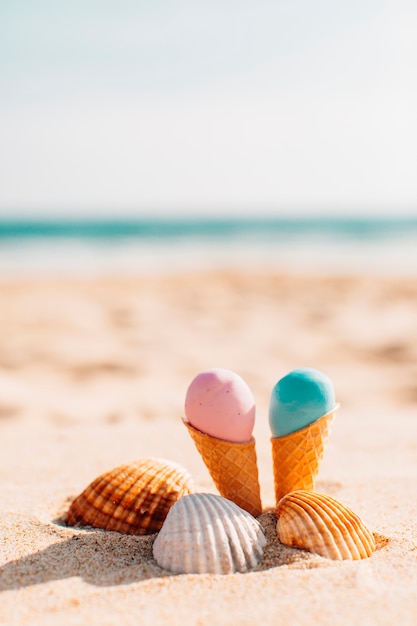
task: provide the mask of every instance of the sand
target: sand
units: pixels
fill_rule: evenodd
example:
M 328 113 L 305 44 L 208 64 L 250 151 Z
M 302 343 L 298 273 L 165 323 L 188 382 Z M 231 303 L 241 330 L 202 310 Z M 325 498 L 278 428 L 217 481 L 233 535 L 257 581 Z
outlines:
M 417 624 L 417 283 L 413 278 L 197 272 L 166 277 L 0 280 L 0 623 L 12 626 L 62 624 L 139 625 L 272 624 Z M 251 387 L 257 401 L 256 439 L 264 512 L 260 519 L 269 538 L 264 559 L 253 572 L 233 575 L 172 575 L 160 569 L 151 556 L 155 536 L 137 537 L 103 531 L 67 528 L 61 519 L 73 497 L 101 472 L 146 455 L 178 461 L 192 473 L 198 490 L 216 492 L 213 483 L 181 420 L 185 390 L 195 375 L 208 367 L 228 367 L 241 375 Z M 317 489 L 339 499 L 361 516 L 378 538 L 378 550 L 369 560 L 337 562 L 280 545 L 275 534 L 273 478 L 267 414 L 270 391 L 278 379 L 292 369 L 306 366 L 321 369 L 333 379 L 340 405 L 319 475 Z

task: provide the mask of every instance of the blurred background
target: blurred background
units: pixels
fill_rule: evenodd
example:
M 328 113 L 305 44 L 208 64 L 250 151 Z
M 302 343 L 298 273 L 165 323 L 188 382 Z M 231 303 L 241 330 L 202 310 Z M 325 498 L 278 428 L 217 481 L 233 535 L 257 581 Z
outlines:
M 24 0 L 0 1 L 0 271 L 11 272 L 28 263 L 22 251 L 31 251 L 39 270 L 51 264 L 51 257 L 77 257 L 83 267 L 106 263 L 104 269 L 151 268 L 163 259 L 180 266 L 200 257 L 200 262 L 241 263 L 243 258 L 290 265 L 306 249 L 311 260 L 326 253 L 325 267 L 335 256 L 357 258 L 360 267 L 379 254 L 361 245 L 365 236 L 380 244 L 380 229 L 321 221 L 314 225 L 305 218 L 408 218 L 407 223 L 382 225 L 382 245 L 387 246 L 387 235 L 394 236 L 396 266 L 414 256 L 417 209 L 417 76 L 414 68 L 417 57 L 417 6 L 410 0 L 315 0 L 229 0 L 201 2 L 75 0 L 70 3 Z M 110 221 L 104 230 L 61 223 L 59 231 L 31 222 L 41 220 Z M 257 218 L 258 222 L 235 230 L 224 230 L 224 217 L 237 220 Z M 221 218 L 211 230 L 205 225 L 194 228 L 193 219 Z M 181 221 L 172 229 L 159 230 L 161 220 Z M 49 257 L 45 259 L 46 247 L 32 238 L 48 238 Z M 269 224 L 283 218 L 296 219 L 292 224 Z M 339 235 L 349 235 L 347 249 Z M 119 228 L 113 221 L 131 221 Z
M 410 0 L 315 0 L 229 0 L 201 2 L 75 0 L 70 3 L 26 0 L 0 1 L 0 138 L 0 217 L 122 216 L 241 215 L 371 215 L 416 213 L 417 76 L 414 68 L 417 57 L 417 6 Z

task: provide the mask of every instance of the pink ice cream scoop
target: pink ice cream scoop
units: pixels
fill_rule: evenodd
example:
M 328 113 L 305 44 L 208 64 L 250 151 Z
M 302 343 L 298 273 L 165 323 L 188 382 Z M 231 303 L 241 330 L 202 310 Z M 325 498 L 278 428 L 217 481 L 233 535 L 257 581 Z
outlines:
M 188 423 L 198 430 L 214 437 L 231 442 L 247 442 L 251 440 L 255 419 L 255 401 L 251 390 L 241 377 L 228 369 L 214 368 L 203 372 L 196 376 L 188 388 L 185 401 L 185 413 Z

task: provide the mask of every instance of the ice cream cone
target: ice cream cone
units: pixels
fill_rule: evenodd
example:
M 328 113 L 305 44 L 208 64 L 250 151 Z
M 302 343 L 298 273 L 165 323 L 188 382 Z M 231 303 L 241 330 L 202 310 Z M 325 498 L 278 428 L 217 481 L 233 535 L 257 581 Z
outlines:
M 271 438 L 273 462 L 275 493 L 276 504 L 288 493 L 297 490 L 314 490 L 316 478 L 323 455 L 329 432 L 329 428 L 338 405 L 333 410 L 307 426 L 299 430 L 284 436 Z
M 185 420 L 183 420 L 201 456 L 209 471 L 215 485 L 221 496 L 230 500 L 256 517 L 260 515 L 262 511 L 255 444 L 254 437 L 249 442 L 239 443 L 226 441 L 206 434 L 196 429 Z

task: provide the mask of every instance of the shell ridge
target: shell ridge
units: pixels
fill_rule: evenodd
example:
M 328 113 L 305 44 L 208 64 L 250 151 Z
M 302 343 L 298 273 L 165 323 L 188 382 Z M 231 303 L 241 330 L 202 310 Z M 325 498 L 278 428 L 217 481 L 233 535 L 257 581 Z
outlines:
M 192 479 L 188 472 L 175 463 L 162 459 L 150 457 L 147 468 L 143 472 L 141 478 L 142 482 L 140 494 L 140 498 L 135 504 L 132 510 L 133 512 L 132 522 L 139 523 L 144 528 L 154 532 L 159 530 L 173 504 L 181 497 L 190 492 Z M 158 468 L 158 472 L 153 471 L 156 465 Z M 178 488 L 182 481 L 182 490 Z M 173 480 L 175 484 L 175 490 L 172 484 Z
M 161 530 L 153 544 L 153 555 L 159 566 L 176 573 L 197 573 L 226 574 L 248 570 L 247 564 L 257 565 L 257 554 L 263 554 L 262 547 L 267 542 L 259 524 L 259 535 L 253 532 L 254 527 L 253 522 L 258 523 L 250 514 L 242 510 L 232 502 L 212 493 L 195 493 L 180 498 L 172 507 Z M 242 541 L 239 532 L 247 528 L 248 541 Z
M 375 552 L 376 548 L 376 544 L 374 536 L 368 528 L 364 524 L 364 527 L 360 529 L 364 539 L 363 543 L 364 549 L 364 556 L 367 557 L 371 556 Z
M 374 537 L 359 516 L 341 502 L 325 494 L 303 490 L 299 490 L 286 495 L 277 505 L 277 530 L 280 540 L 287 545 L 295 545 L 335 560 L 356 560 L 370 556 L 375 550 L 375 544 Z
M 175 572 L 194 573 L 195 563 L 194 561 L 196 548 L 198 549 L 198 539 L 197 546 L 192 546 L 191 549 L 183 549 L 191 547 L 188 544 L 184 545 L 184 536 L 188 538 L 191 534 L 189 530 L 193 529 L 193 525 L 197 512 L 192 499 L 187 499 L 178 501 L 174 511 L 176 514 L 176 521 L 177 525 L 175 529 L 175 536 L 167 537 L 167 542 L 172 544 L 172 555 L 173 559 L 172 563 L 175 564 Z M 175 549 L 175 539 L 182 537 L 180 550 Z M 192 514 L 194 511 L 194 518 Z M 169 566 L 167 569 L 171 569 Z
M 330 529 L 325 523 L 318 513 L 311 504 L 300 498 L 299 502 L 293 503 L 293 509 L 298 510 L 299 520 L 303 525 L 306 533 L 306 545 L 311 549 L 320 549 L 319 553 L 323 556 L 331 558 L 331 554 L 336 554 L 339 560 L 341 557 L 341 553 L 334 539 L 333 530 L 333 522 Z M 303 513 L 300 515 L 300 510 Z
M 160 566 L 175 573 L 181 573 L 181 552 L 177 548 L 176 540 L 182 537 L 181 531 L 190 526 L 186 508 L 182 505 L 178 505 L 179 500 L 169 511 L 165 521 L 153 544 L 153 554 L 155 559 Z M 188 564 L 184 573 L 189 573 L 190 565 Z M 180 545 L 182 548 L 187 546 Z M 188 551 L 184 550 L 185 554 Z
M 176 565 L 176 560 L 177 554 L 175 550 L 175 541 L 168 541 L 164 533 L 164 525 L 162 528 L 155 540 L 153 549 L 155 552 L 155 546 L 157 546 L 159 541 L 161 544 L 161 551 L 164 558 L 164 562 L 160 564 L 165 568 L 165 563 L 170 561 L 170 559 L 174 559 Z M 181 517 L 181 510 L 175 509 L 173 506 L 169 511 L 164 524 L 168 522 L 168 524 L 178 522 Z
M 143 498 L 143 488 L 141 484 L 144 474 L 148 469 L 149 465 L 140 472 L 137 464 L 132 464 L 132 466 L 126 466 L 126 470 L 123 481 L 121 476 L 117 490 L 111 494 L 111 500 L 115 506 L 112 517 L 119 520 L 121 524 L 124 522 L 134 523 L 137 521 L 138 509 L 139 504 Z M 117 496 L 120 491 L 123 495 L 121 497 Z
M 226 529 L 226 538 L 229 551 L 229 556 L 230 562 L 235 564 L 235 568 L 239 571 L 247 571 L 248 565 L 248 554 L 250 557 L 251 547 L 251 542 L 247 534 L 242 527 L 242 518 L 241 511 L 237 505 L 230 500 L 219 501 L 219 507 L 222 511 L 222 521 Z M 249 562 L 253 561 L 249 557 Z
M 151 459 L 155 462 L 166 464 L 161 466 L 163 469 L 156 475 L 150 478 L 146 485 L 147 489 L 144 489 L 148 497 L 143 500 L 143 508 L 146 504 L 146 511 L 151 517 L 161 502 L 170 507 L 170 503 L 175 501 L 185 494 L 189 494 L 191 489 L 192 483 L 191 475 L 178 465 L 172 462 L 165 461 L 158 459 Z M 170 486 L 170 492 L 164 491 L 164 486 L 169 480 Z M 149 498 L 149 504 L 147 501 Z
M 245 511 L 243 510 L 236 513 L 239 522 L 236 526 L 237 533 L 242 547 L 242 555 L 246 565 L 246 570 L 256 566 L 258 561 L 263 555 L 263 549 L 266 544 L 266 539 L 260 524 L 255 518 Z
M 293 547 L 301 547 L 299 543 L 299 538 L 304 536 L 304 523 L 299 527 L 299 520 L 295 512 L 289 507 L 285 512 L 285 523 L 283 522 L 284 518 L 280 516 L 277 523 L 278 535 L 281 542 Z
M 373 535 L 367 526 L 360 517 L 353 511 L 346 506 L 346 511 L 349 511 L 349 516 L 345 512 L 346 519 L 346 523 L 351 530 L 352 536 L 355 540 L 355 544 L 358 550 L 359 558 L 365 558 L 371 556 L 375 552 L 376 546 L 375 540 Z
M 83 509 L 80 521 L 83 520 L 84 514 L 88 514 L 86 520 L 87 524 L 93 527 L 97 527 L 98 520 L 103 519 L 102 524 L 107 524 L 108 516 L 102 509 L 103 504 L 107 502 L 107 498 L 103 495 L 106 491 L 110 491 L 111 484 L 112 480 L 109 480 L 109 475 L 113 477 L 114 473 L 125 466 L 120 466 L 109 472 L 108 472 L 99 477 L 85 489 L 79 497 L 79 502 L 83 504 Z
M 375 551 L 375 540 L 373 535 L 366 525 L 356 513 L 347 507 L 344 509 L 349 512 L 349 517 L 347 521 L 352 528 L 352 532 L 354 532 L 357 539 L 357 544 L 361 558 L 369 556 Z
M 166 470 L 164 473 L 161 472 L 160 476 L 156 477 L 149 476 L 142 484 L 134 510 L 135 517 L 145 520 L 151 521 L 155 512 L 160 508 L 164 508 L 168 501 L 168 498 L 164 497 L 161 492 L 161 488 L 168 473 Z
M 218 565 L 215 573 L 222 574 L 226 574 L 234 572 L 234 551 L 232 546 L 233 540 L 236 540 L 235 530 L 230 522 L 230 513 L 227 509 L 229 500 L 219 499 L 213 494 L 207 494 L 207 508 L 210 512 L 210 526 L 212 530 L 212 553 L 213 563 Z M 218 550 L 219 544 L 221 548 L 220 555 Z M 234 536 L 231 542 L 230 535 Z
M 121 484 L 125 484 L 131 476 L 131 480 L 123 497 L 119 502 L 113 513 L 113 517 L 120 520 L 121 525 L 125 522 L 134 525 L 139 523 L 144 530 L 148 529 L 152 520 L 152 516 L 155 511 L 163 502 L 163 498 L 156 498 L 155 483 L 162 484 L 169 471 L 169 467 L 162 466 L 159 472 L 155 477 L 152 473 L 152 469 L 154 465 L 153 459 L 149 458 L 144 464 L 138 462 L 125 466 L 125 477 Z M 144 506 L 148 499 L 153 506 Z M 132 497 L 132 492 L 136 489 L 137 491 L 136 497 Z M 109 518 L 109 524 L 113 521 Z
M 247 534 L 251 537 L 250 556 L 250 567 L 255 567 L 260 559 L 263 557 L 264 552 L 264 548 L 267 542 L 266 538 L 261 525 L 256 518 L 249 518 L 247 521 L 249 530 L 251 531 Z
M 194 539 L 196 550 L 192 555 L 196 560 L 197 573 L 202 573 L 211 565 L 214 569 L 214 574 L 222 573 L 218 568 L 215 557 L 215 549 L 213 549 L 216 540 L 215 535 L 215 531 L 211 523 L 210 516 L 208 509 L 210 506 L 208 497 L 203 497 L 200 499 L 191 499 L 190 503 L 195 513 L 195 521 L 198 527 L 198 532 Z M 197 530 L 194 526 L 194 532 Z M 206 549 L 201 549 L 203 547 Z
M 325 498 L 322 494 L 312 493 L 310 499 L 315 502 L 315 507 L 305 498 L 304 502 L 314 513 L 320 521 L 320 533 L 322 532 L 321 528 L 326 528 L 327 532 L 326 536 L 329 538 L 328 545 L 328 557 L 340 560 L 352 560 L 353 555 L 346 540 L 347 528 L 341 524 L 340 514 L 336 514 L 334 508 L 326 505 Z M 357 549 L 353 541 L 354 551 L 357 554 Z
M 351 522 L 350 515 L 354 515 L 359 522 L 359 518 L 349 509 L 336 500 L 330 500 L 328 496 L 323 496 L 320 500 L 320 506 L 322 510 L 327 512 L 332 518 L 335 517 L 335 525 L 342 541 L 343 541 L 344 547 L 343 554 L 346 554 L 345 559 L 359 560 L 361 557 L 362 552 L 360 548 L 361 541 L 357 533 L 356 528 Z M 342 523 L 342 528 L 340 525 Z
M 93 527 L 100 527 L 106 530 L 108 523 L 112 520 L 112 515 L 116 507 L 112 503 L 109 497 L 113 493 L 115 477 L 121 476 L 125 476 L 125 465 L 121 465 L 97 477 L 80 495 L 72 504 L 70 508 L 76 507 L 80 516 L 78 521 Z
M 358 515 L 348 507 L 339 501 L 324 494 L 320 494 L 320 505 L 327 510 L 332 516 L 337 512 L 337 520 L 339 524 L 338 528 L 343 538 L 347 552 L 350 556 L 344 558 L 349 558 L 356 560 L 370 556 L 374 550 L 369 542 L 369 537 L 370 533 Z M 340 523 L 344 524 L 341 529 Z
M 325 557 L 329 557 L 330 551 L 330 545 L 334 543 L 330 532 L 319 518 L 314 510 L 307 506 L 302 496 L 304 492 L 298 491 L 291 494 L 280 502 L 281 514 L 278 521 L 279 533 L 285 543 L 316 552 Z
M 160 567 L 166 569 L 166 562 L 169 562 L 169 558 L 173 556 L 172 551 L 173 542 L 167 542 L 164 531 L 164 525 L 161 530 L 156 537 L 152 547 L 152 550 L 155 561 L 156 560 Z M 165 524 L 168 520 L 168 525 L 172 519 L 177 515 L 175 511 L 173 506 L 168 513 L 165 522 Z
M 151 458 L 146 458 L 132 463 L 119 466 L 99 476 L 72 502 L 66 516 L 67 525 L 91 526 L 108 530 L 131 534 L 145 534 L 159 531 L 173 503 L 184 493 L 189 493 L 192 486 L 192 480 L 188 472 L 176 464 Z
M 149 457 L 147 465 L 141 472 L 140 476 L 138 476 L 137 485 L 140 489 L 138 491 L 137 498 L 130 500 L 133 506 L 129 507 L 130 511 L 128 517 L 132 523 L 140 523 L 144 529 L 150 528 L 155 517 L 155 513 L 159 510 L 161 511 L 170 510 L 170 499 L 164 489 L 172 472 L 169 462 L 159 460 Z M 154 474 L 153 469 L 158 463 L 158 472 Z M 132 494 L 127 493 L 125 503 L 128 504 L 128 497 Z
M 240 563 L 238 571 L 242 572 L 256 566 L 258 562 L 263 555 L 263 549 L 267 542 L 266 538 L 261 525 L 257 519 L 247 511 L 243 509 L 233 502 L 228 500 L 222 500 L 221 503 L 225 512 L 229 518 L 229 524 L 233 532 L 229 537 L 229 544 L 233 559 L 238 559 Z M 233 539 L 237 538 L 237 543 Z

